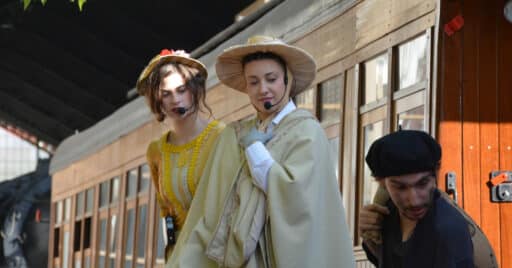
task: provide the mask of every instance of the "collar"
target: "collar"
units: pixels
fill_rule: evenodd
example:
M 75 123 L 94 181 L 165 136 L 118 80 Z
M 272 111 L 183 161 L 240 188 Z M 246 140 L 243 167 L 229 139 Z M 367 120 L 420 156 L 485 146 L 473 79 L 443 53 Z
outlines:
M 296 109 L 296 106 L 292 100 L 290 100 L 280 112 L 276 115 L 272 121 L 272 122 L 274 125 L 278 125 L 281 120 L 287 115 Z

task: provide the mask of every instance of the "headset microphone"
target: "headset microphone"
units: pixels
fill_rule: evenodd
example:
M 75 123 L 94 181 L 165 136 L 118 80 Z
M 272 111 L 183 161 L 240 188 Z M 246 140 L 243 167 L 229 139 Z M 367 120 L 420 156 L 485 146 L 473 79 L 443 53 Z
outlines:
M 273 105 L 272 105 L 270 101 L 266 101 L 265 103 L 264 101 L 264 108 L 267 110 L 271 109 Z
M 175 109 L 176 113 L 181 114 L 179 115 L 184 115 L 189 109 L 183 107 L 179 107 Z

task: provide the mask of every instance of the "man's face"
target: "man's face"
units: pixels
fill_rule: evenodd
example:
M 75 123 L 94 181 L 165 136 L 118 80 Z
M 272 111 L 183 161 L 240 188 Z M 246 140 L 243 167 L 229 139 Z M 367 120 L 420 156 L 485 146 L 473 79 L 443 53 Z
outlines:
M 436 187 L 435 173 L 428 171 L 430 172 L 422 172 L 403 175 L 386 177 L 384 180 L 384 184 L 393 202 L 398 209 L 401 217 L 405 217 L 413 221 L 417 221 L 425 216 L 432 203 L 434 191 Z

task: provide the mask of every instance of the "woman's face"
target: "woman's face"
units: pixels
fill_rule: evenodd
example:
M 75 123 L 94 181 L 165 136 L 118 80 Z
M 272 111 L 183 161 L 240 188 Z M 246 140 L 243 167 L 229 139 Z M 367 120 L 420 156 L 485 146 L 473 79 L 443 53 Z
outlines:
M 183 118 L 187 115 L 194 111 L 193 107 L 193 96 L 190 90 L 186 86 L 185 81 L 182 76 L 182 75 L 176 72 L 171 72 L 161 80 L 159 89 L 160 91 L 162 103 L 162 109 L 165 115 L 173 119 L 178 119 Z M 180 108 L 182 111 L 184 107 L 185 113 L 180 113 Z
M 285 71 L 279 63 L 272 59 L 263 59 L 247 62 L 244 67 L 244 75 L 246 83 L 246 91 L 252 104 L 259 113 L 260 119 L 264 120 L 273 113 L 279 110 L 288 102 L 289 96 L 289 92 L 286 92 L 286 87 L 284 80 Z M 269 102 L 273 106 L 269 109 L 265 109 L 265 102 Z

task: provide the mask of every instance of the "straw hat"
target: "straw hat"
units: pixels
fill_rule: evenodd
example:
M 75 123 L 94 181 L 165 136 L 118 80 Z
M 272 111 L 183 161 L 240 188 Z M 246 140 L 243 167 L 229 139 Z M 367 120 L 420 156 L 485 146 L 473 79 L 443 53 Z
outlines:
M 138 78 L 137 83 L 138 84 L 143 80 L 147 78 L 158 64 L 162 62 L 171 62 L 180 63 L 198 69 L 200 73 L 207 77 L 207 70 L 205 66 L 199 61 L 190 57 L 190 55 L 183 50 L 178 50 L 174 51 L 174 50 L 163 49 L 159 54 L 152 58 L 148 64 L 141 73 Z
M 307 89 L 316 76 L 316 64 L 312 56 L 304 50 L 298 47 L 289 45 L 278 39 L 266 36 L 254 36 L 249 38 L 246 44 L 233 46 L 225 50 L 218 57 L 216 65 L 216 69 L 217 75 L 220 81 L 228 86 L 241 92 L 245 92 L 246 84 L 243 71 L 242 60 L 244 56 L 257 52 L 272 52 L 282 57 L 291 73 L 293 77 L 293 82 L 290 96 L 292 97 Z

